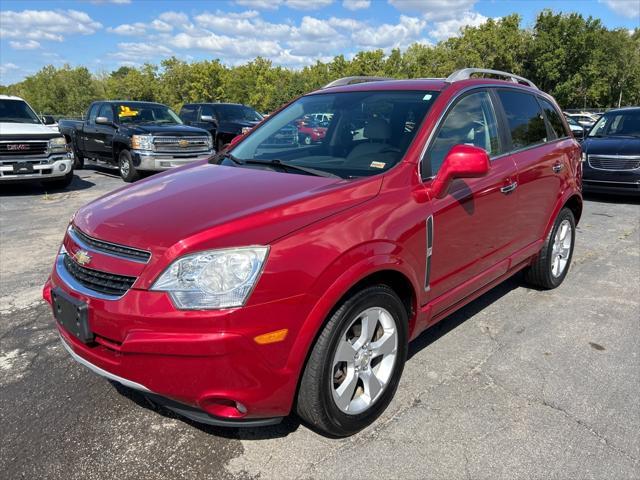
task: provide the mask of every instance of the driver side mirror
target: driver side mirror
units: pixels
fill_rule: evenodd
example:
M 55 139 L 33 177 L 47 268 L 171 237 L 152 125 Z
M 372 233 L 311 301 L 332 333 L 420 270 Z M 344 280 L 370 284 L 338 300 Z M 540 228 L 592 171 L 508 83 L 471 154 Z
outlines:
M 51 115 L 43 115 L 42 118 L 43 123 L 46 125 L 52 125 L 56 123 L 56 122 L 53 116 Z
M 463 144 L 454 146 L 446 156 L 442 165 L 438 173 L 430 186 L 432 196 L 436 198 L 441 198 L 445 197 L 453 180 L 459 178 L 475 178 L 485 176 L 489 170 L 489 157 L 487 153 L 484 149 L 477 147 Z
M 208 122 L 212 123 L 217 124 L 217 121 L 213 116 L 209 115 L 202 115 L 201 117 L 201 121 L 204 122 Z
M 101 125 L 113 126 L 113 121 L 110 120 L 106 117 L 102 116 L 99 116 L 95 118 L 95 123 Z

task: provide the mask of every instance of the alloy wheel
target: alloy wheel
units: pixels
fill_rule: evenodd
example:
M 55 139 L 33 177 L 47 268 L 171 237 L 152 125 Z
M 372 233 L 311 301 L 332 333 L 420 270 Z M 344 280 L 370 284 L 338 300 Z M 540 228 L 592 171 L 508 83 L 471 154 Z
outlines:
M 566 219 L 561 222 L 556 231 L 552 247 L 551 270 L 553 276 L 557 278 L 562 275 L 567 266 L 568 261 L 571 253 L 571 249 L 573 232 L 569 220 Z

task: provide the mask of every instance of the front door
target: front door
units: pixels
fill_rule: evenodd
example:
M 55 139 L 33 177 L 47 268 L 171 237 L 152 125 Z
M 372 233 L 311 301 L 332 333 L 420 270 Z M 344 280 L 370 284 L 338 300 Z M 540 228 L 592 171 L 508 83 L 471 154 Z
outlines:
M 432 218 L 427 221 L 427 229 L 431 228 L 432 241 L 426 284 L 427 302 L 432 304 L 431 316 L 442 312 L 468 295 L 506 272 L 508 268 L 508 258 L 513 252 L 517 229 L 513 221 L 513 215 L 517 209 L 517 200 L 512 191 L 517 181 L 516 167 L 512 157 L 505 155 L 494 107 L 490 94 L 485 89 L 462 96 L 447 113 L 422 162 L 423 177 L 435 176 L 451 147 L 460 144 L 472 145 L 485 149 L 491 158 L 489 174 L 480 178 L 454 180 L 445 198 L 432 200 Z

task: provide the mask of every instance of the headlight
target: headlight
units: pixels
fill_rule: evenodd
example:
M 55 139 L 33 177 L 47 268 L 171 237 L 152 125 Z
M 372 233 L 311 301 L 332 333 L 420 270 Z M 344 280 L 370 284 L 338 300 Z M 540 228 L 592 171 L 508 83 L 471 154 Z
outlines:
M 209 135 L 207 141 L 207 148 L 209 149 L 213 148 L 213 139 L 211 135 Z
M 587 156 L 586 152 L 582 152 L 581 157 L 582 162 L 586 162 L 587 160 Z
M 131 138 L 131 144 L 133 149 L 140 150 L 154 150 L 153 136 L 149 135 L 133 135 Z
M 48 149 L 49 153 L 66 153 L 68 150 L 68 146 L 65 137 L 56 137 L 48 140 Z
M 182 309 L 216 309 L 240 306 L 244 304 L 254 287 L 259 277 L 268 252 L 268 247 L 246 247 L 205 251 L 194 254 L 187 255 L 176 260 L 164 272 L 153 285 L 152 290 L 168 292 L 177 308 Z

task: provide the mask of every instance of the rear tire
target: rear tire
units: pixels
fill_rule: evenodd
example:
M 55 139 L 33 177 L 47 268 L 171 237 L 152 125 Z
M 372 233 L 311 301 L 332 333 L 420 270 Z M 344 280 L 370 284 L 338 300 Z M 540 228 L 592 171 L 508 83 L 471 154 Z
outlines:
M 134 182 L 141 178 L 140 172 L 134 167 L 131 154 L 127 149 L 120 151 L 118 163 L 120 175 L 123 180 L 128 183 Z
M 575 232 L 576 228 L 574 215 L 570 209 L 565 207 L 560 211 L 548 236 L 540 252 L 534 262 L 525 272 L 525 280 L 532 285 L 544 289 L 552 289 L 557 287 L 562 283 L 568 272 L 572 258 L 575 241 Z
M 59 179 L 43 182 L 43 187 L 46 189 L 59 190 L 67 188 L 71 184 L 73 180 L 74 175 L 73 169 L 68 173 Z
M 74 169 L 79 170 L 83 169 L 84 167 L 84 162 L 85 160 L 82 154 L 76 149 L 75 148 L 73 152 L 74 154 Z
M 385 285 L 376 285 L 364 289 L 354 294 L 342 302 L 331 316 L 322 330 L 312 350 L 303 373 L 297 400 L 297 411 L 300 417 L 313 427 L 323 433 L 335 437 L 349 436 L 370 425 L 387 407 L 395 394 L 403 369 L 407 353 L 407 313 L 401 300 L 392 289 Z

